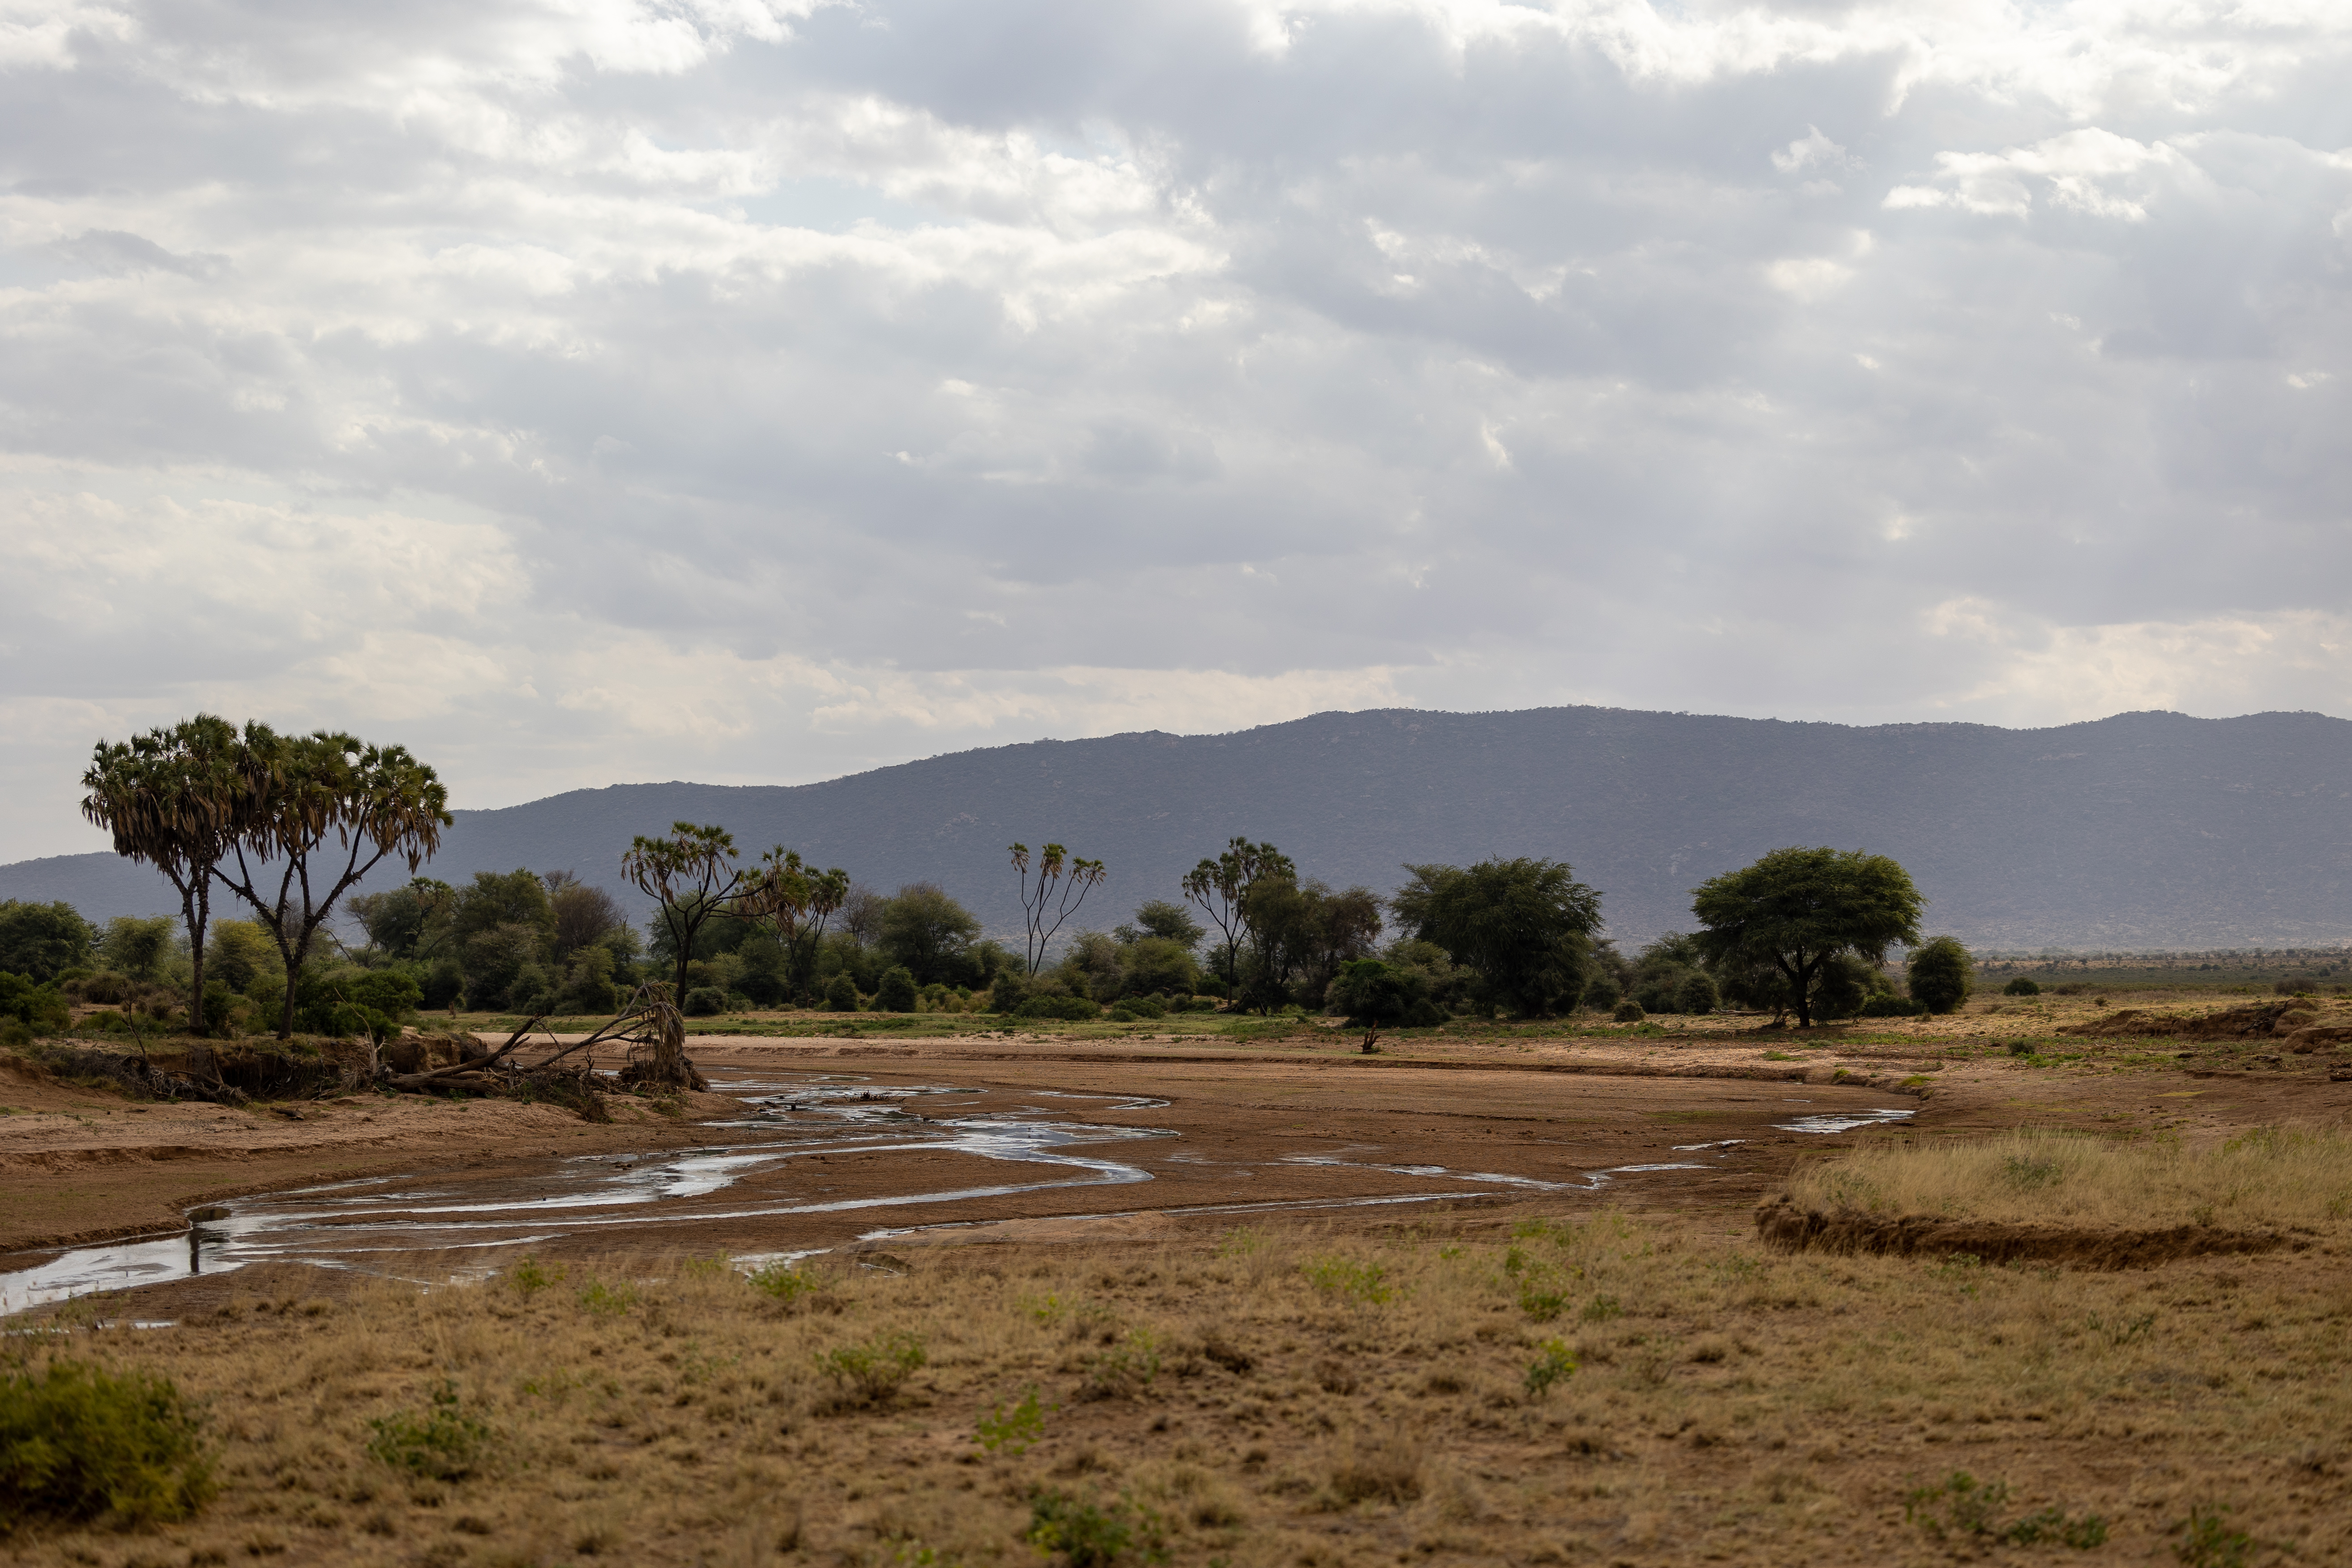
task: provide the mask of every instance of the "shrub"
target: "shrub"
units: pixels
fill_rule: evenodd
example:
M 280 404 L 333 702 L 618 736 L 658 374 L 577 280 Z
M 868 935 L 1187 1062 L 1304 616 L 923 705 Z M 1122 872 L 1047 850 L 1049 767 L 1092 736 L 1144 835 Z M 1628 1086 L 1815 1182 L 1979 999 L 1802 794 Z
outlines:
M 911 970 L 903 964 L 887 969 L 880 977 L 874 1001 L 874 1010 L 893 1013 L 911 1013 L 918 1009 L 918 989 Z
M 1940 1015 L 1956 1011 L 1967 1001 L 1973 985 L 1975 963 L 1958 939 L 1946 935 L 1930 939 L 1913 951 L 1906 971 L 1908 994 L 1930 1013 Z
M 855 981 L 845 971 L 835 975 L 824 989 L 824 1001 L 825 1010 L 836 1012 L 854 1012 L 859 1009 L 859 996 Z
M 1564 1342 L 1558 1339 L 1544 1341 L 1538 1347 L 1539 1354 L 1528 1369 L 1525 1378 L 1525 1390 L 1530 1397 L 1543 1397 L 1557 1384 L 1574 1374 L 1578 1368 L 1578 1363 Z
M 25 976 L 0 971 L 0 1018 L 12 1019 L 25 1026 L 28 1036 L 63 1033 L 69 1025 L 71 1010 L 56 986 L 37 984 Z
M 1377 1306 L 1393 1298 L 1394 1289 L 1385 1282 L 1385 1270 L 1381 1266 L 1337 1257 L 1322 1257 L 1301 1265 L 1301 1270 L 1311 1286 L 1324 1293 Z
M 1146 1510 L 1139 1518 L 1124 1501 L 1108 1506 L 1056 1490 L 1042 1489 L 1031 1495 L 1032 1521 L 1024 1538 L 1045 1552 L 1060 1554 L 1069 1568 L 1113 1568 L 1131 1552 L 1149 1561 L 1165 1560 L 1162 1527 L 1157 1516 Z
M 794 1305 L 818 1289 L 817 1281 L 810 1275 L 796 1268 L 789 1262 L 781 1260 L 763 1265 L 749 1273 L 748 1280 L 754 1289 L 786 1306 Z
M 1643 1021 L 1648 1015 L 1638 1002 L 1629 998 L 1618 1002 L 1611 1013 L 1613 1021 L 1621 1023 L 1638 1023 Z
M 1914 999 L 1888 994 L 1880 994 L 1870 997 L 1860 1006 L 1858 1016 L 1869 1017 L 1919 1016 L 1930 1012 L 1927 1005 Z
M 856 1404 L 874 1405 L 887 1401 L 912 1373 L 926 1363 L 928 1355 L 921 1341 L 908 1332 L 877 1335 L 861 1342 L 818 1353 L 814 1361 L 819 1371 L 843 1387 L 845 1398 Z
M 2014 996 L 2032 996 L 2040 994 L 2042 989 L 2035 980 L 2021 975 L 2010 980 L 2003 988 L 2003 994 Z
M 550 1267 L 530 1257 L 526 1257 L 510 1270 L 508 1279 L 517 1292 L 527 1299 L 563 1279 L 567 1271 L 562 1265 Z
M 1720 1005 L 1719 990 L 1712 977 L 1702 972 L 1692 972 L 1682 983 L 1675 994 L 1678 1010 L 1686 1014 L 1712 1014 Z
M 430 1479 L 455 1480 L 472 1473 L 490 1436 L 486 1424 L 462 1411 L 455 1382 L 446 1380 L 431 1394 L 429 1409 L 422 1413 L 403 1412 L 370 1421 L 369 1454 L 387 1466 Z
M 975 1443 L 987 1453 L 1008 1451 L 1016 1457 L 1025 1453 L 1043 1435 L 1045 1412 L 1040 1404 L 1038 1385 L 1032 1384 L 1025 1385 L 1023 1397 L 1009 1409 L 1001 1403 L 977 1423 Z
M 44 1519 L 79 1522 L 107 1517 L 123 1525 L 183 1519 L 202 1506 L 213 1490 L 210 1462 L 200 1442 L 198 1415 L 169 1380 L 137 1372 L 117 1375 L 88 1363 L 58 1360 L 37 1373 L 19 1372 L 0 1378 L 0 1521 Z
M 688 992 L 681 1012 L 687 1016 L 710 1016 L 724 1011 L 726 1005 L 726 994 L 716 986 L 691 987 Z
M 1084 1021 L 1100 1017 L 1102 1011 L 1100 1005 L 1090 999 L 1075 995 L 1033 994 L 1024 1001 L 1016 1010 L 1015 1016 L 1029 1018 L 1052 1018 L 1071 1021 Z

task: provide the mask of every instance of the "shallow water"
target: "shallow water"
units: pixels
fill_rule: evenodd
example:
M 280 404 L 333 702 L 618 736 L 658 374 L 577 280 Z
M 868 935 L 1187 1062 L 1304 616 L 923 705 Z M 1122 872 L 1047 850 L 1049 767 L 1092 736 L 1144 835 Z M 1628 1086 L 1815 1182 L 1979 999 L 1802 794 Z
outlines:
M 397 1174 L 260 1194 L 210 1206 L 187 1233 L 73 1249 L 33 1267 L 0 1274 L 0 1316 L 86 1294 L 234 1270 L 261 1261 L 292 1261 L 407 1279 L 427 1261 L 445 1271 L 451 1254 L 508 1248 L 611 1231 L 615 1241 L 666 1226 L 966 1202 L 1059 1189 L 1148 1184 L 1151 1172 L 1114 1155 L 1118 1145 L 1177 1138 L 1175 1131 L 1090 1119 L 1166 1106 L 1156 1097 L 1048 1091 L 988 1091 L 941 1085 L 884 1088 L 850 1076 L 718 1076 L 712 1087 L 742 1101 L 743 1113 L 707 1124 L 712 1141 L 699 1149 L 558 1159 L 520 1175 Z M 1351 1169 L 1440 1184 L 1423 1190 L 1201 1205 L 1063 1216 L 1078 1220 L 1146 1212 L 1192 1215 L 1411 1204 L 1520 1192 L 1593 1192 L 1627 1174 L 1717 1168 L 1706 1162 L 1632 1164 L 1591 1171 L 1567 1181 L 1353 1159 L 1342 1152 L 1295 1156 L 1270 1163 Z M 843 1153 L 962 1154 L 1005 1163 L 1008 1180 L 835 1199 L 810 1157 Z M 1790 1130 L 1829 1133 L 1910 1115 L 1909 1110 L 1799 1117 Z M 1738 1140 L 1679 1150 L 1727 1159 Z M 745 1255 L 739 1262 L 788 1260 L 819 1249 Z

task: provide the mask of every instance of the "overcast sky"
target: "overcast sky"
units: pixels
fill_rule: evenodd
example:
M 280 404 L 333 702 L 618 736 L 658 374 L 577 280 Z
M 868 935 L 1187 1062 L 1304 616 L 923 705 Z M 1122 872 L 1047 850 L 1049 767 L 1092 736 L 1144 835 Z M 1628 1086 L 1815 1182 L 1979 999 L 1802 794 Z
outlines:
M 473 807 L 620 781 L 798 782 L 971 746 L 1145 729 L 1224 731 L 1334 708 L 1591 703 L 1793 718 L 2054 724 L 2132 709 L 2352 710 L 2352 9 L 2338 0 L 1544 5 L 514 0 L 0 0 L 1 860 L 104 847 L 74 810 L 91 743 L 203 710 L 407 742 Z

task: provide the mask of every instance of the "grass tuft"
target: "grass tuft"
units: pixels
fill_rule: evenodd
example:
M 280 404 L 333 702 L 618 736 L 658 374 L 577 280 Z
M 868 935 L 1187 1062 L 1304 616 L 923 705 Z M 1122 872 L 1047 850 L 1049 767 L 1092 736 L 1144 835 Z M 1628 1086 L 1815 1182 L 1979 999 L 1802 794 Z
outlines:
M 20 1372 L 0 1378 L 0 1532 L 14 1523 L 37 1520 L 144 1524 L 182 1519 L 196 1511 L 214 1491 L 211 1461 L 200 1439 L 200 1417 L 171 1379 L 138 1371 L 117 1374 L 86 1363 L 59 1359 L 37 1372 Z

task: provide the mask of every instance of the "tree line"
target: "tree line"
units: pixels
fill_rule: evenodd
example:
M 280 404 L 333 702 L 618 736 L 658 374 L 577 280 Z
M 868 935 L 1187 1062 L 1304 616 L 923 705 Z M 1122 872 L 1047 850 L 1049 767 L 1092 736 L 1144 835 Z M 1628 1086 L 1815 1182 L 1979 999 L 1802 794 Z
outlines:
M 934 883 L 909 883 L 887 897 L 781 846 L 748 859 L 724 826 L 680 822 L 626 847 L 619 869 L 654 905 L 642 934 L 610 893 L 571 870 L 480 872 L 460 887 L 418 873 L 451 820 L 437 776 L 402 749 L 324 731 L 298 737 L 205 716 L 121 743 L 100 742 L 85 779 L 84 813 L 112 833 L 118 851 L 160 869 L 180 896 L 181 921 L 118 920 L 98 931 L 64 905 L 0 904 L 0 1010 L 30 1021 L 45 984 L 161 1015 L 154 992 L 167 982 L 184 995 L 184 1026 L 202 1034 L 267 1017 L 279 1034 L 383 1032 L 421 1009 L 609 1014 L 635 985 L 659 984 L 690 1015 L 778 1006 L 899 1012 L 980 1010 L 1031 1017 L 1149 1017 L 1196 1007 L 1333 1013 L 1377 1033 L 1465 1016 L 1537 1018 L 1596 1008 L 1623 1016 L 1749 1007 L 1811 1022 L 1875 1013 L 1950 1009 L 1966 997 L 1974 964 L 1952 938 L 1920 939 L 1924 900 L 1894 859 L 1860 851 L 1785 848 L 1694 889 L 1694 931 L 1664 935 L 1629 955 L 1602 935 L 1601 895 L 1551 858 L 1496 857 L 1472 866 L 1412 865 L 1392 896 L 1308 878 L 1274 845 L 1237 837 L 1110 931 L 1071 926 L 1109 872 L 1057 843 L 1009 846 L 1008 870 L 1024 916 L 1019 948 L 983 937 L 981 920 Z M 412 879 L 385 892 L 351 894 L 385 859 L 404 860 Z M 1912 948 L 1906 996 L 1886 976 L 1884 959 L 1893 946 Z M 345 896 L 362 941 L 337 938 L 329 921 Z M 247 919 L 213 918 L 216 889 L 243 904 Z

